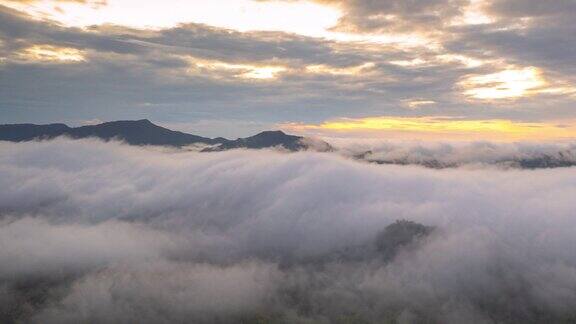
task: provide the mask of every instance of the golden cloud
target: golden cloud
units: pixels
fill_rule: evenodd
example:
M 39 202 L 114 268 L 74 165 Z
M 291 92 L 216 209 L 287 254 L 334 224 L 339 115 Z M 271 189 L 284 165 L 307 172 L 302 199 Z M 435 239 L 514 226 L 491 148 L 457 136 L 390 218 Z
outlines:
M 509 68 L 496 73 L 481 75 L 466 75 L 457 85 L 463 89 L 464 95 L 470 99 L 486 100 L 515 99 L 525 97 L 529 97 L 541 94 L 568 94 L 576 92 L 576 88 L 568 85 L 560 85 L 559 82 L 551 82 L 546 79 L 542 70 L 536 67 L 531 66 L 522 68 L 514 67 Z
M 360 65 L 349 67 L 340 68 L 322 64 L 320 65 L 310 65 L 305 67 L 305 72 L 309 73 L 318 74 L 344 75 L 356 75 L 364 73 L 371 69 L 375 67 L 375 63 L 369 62 Z
M 279 74 L 287 70 L 286 67 L 279 65 L 262 65 L 246 63 L 233 63 L 211 59 L 206 59 L 190 56 L 186 56 L 186 58 L 190 64 L 189 73 L 194 74 L 200 73 L 206 71 L 214 73 L 215 75 L 228 76 L 241 79 L 253 79 L 260 80 L 273 79 L 277 78 Z
M 403 101 L 404 105 L 412 109 L 416 109 L 420 108 L 424 106 L 428 106 L 436 104 L 436 102 L 432 100 L 422 99 L 409 99 Z
M 213 59 L 209 59 L 190 56 L 184 56 L 190 65 L 187 73 L 194 74 L 202 74 L 208 72 L 212 77 L 221 78 L 231 78 L 253 80 L 272 80 L 277 79 L 282 73 L 289 73 L 302 72 L 308 74 L 318 74 L 344 76 L 356 76 L 366 74 L 377 65 L 371 62 L 364 63 L 359 65 L 346 67 L 338 67 L 325 64 L 306 65 L 302 67 L 292 67 L 276 62 L 271 63 L 251 62 L 231 62 Z
M 86 59 L 84 51 L 75 48 L 54 46 L 55 45 L 37 44 L 26 48 L 16 53 L 16 58 L 25 61 L 45 63 L 76 63 L 85 61 Z

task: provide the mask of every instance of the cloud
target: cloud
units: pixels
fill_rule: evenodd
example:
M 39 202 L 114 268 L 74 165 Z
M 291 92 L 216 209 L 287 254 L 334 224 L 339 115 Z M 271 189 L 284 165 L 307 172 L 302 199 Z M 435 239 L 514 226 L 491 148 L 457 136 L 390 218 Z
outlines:
M 556 1 L 547 5 L 539 1 L 531 0 L 526 1 L 524 0 L 494 0 L 487 2 L 487 10 L 491 13 L 499 16 L 516 18 L 517 17 L 534 17 L 536 18 L 546 16 L 561 16 L 573 14 L 576 10 L 576 4 L 570 0 L 564 0 Z
M 576 179 L 572 168 L 537 170 L 502 170 L 490 168 L 432 170 L 414 166 L 372 165 L 353 161 L 331 153 L 305 152 L 290 154 L 268 151 L 236 151 L 205 153 L 132 147 L 112 142 L 59 139 L 45 142 L 0 143 L 0 231 L 1 319 L 32 322 L 65 323 L 88 321 L 162 323 L 194 319 L 198 323 L 222 323 L 248 321 L 317 322 L 397 320 L 410 322 L 424 320 L 448 323 L 525 322 L 560 321 L 574 317 L 576 263 L 573 209 Z M 397 219 L 408 219 L 437 228 L 412 248 L 403 249 L 389 262 L 375 249 L 376 234 Z M 448 159 L 484 161 L 486 157 L 520 153 L 517 146 L 491 146 L 487 144 L 465 147 L 418 148 L 408 154 L 444 155 Z M 529 146 L 520 149 L 546 152 L 554 148 Z
M 103 0 L 90 1 L 84 0 L 50 0 L 48 1 L 57 4 L 55 3 L 69 2 L 73 2 L 85 4 L 89 3 L 90 4 L 94 4 L 105 5 L 107 1 Z M 30 3 L 37 2 L 40 0 L 4 0 L 8 2 L 25 3 Z
M 388 164 L 421 165 L 438 168 L 447 167 L 470 167 L 534 168 L 566 166 L 576 165 L 576 148 L 573 142 L 558 143 L 550 142 L 504 142 L 497 143 L 484 140 L 475 142 L 425 141 L 399 141 L 375 139 L 371 140 L 359 140 L 342 139 L 333 141 L 336 150 L 345 156 L 354 157 L 360 157 L 364 160 Z
M 342 117 L 359 118 L 385 115 L 409 117 L 436 116 L 466 117 L 473 119 L 498 119 L 546 121 L 572 117 L 573 83 L 570 69 L 569 22 L 558 27 L 550 24 L 530 24 L 528 29 L 507 28 L 506 18 L 499 18 L 486 24 L 443 26 L 436 36 L 413 36 L 432 41 L 432 45 L 397 36 L 400 31 L 382 32 L 391 37 L 388 41 L 366 40 L 361 42 L 317 38 L 275 31 L 240 31 L 193 23 L 161 29 L 144 29 L 115 25 L 98 25 L 79 28 L 64 26 L 53 21 L 36 19 L 20 11 L 3 7 L 0 11 L 0 67 L 4 76 L 0 82 L 0 110 L 6 122 L 67 122 L 75 124 L 94 119 L 105 120 L 147 118 L 163 123 L 215 121 L 214 128 L 224 120 L 255 121 L 263 125 L 287 122 L 317 123 Z M 531 90 L 514 100 L 470 100 L 469 89 L 461 86 L 464 81 L 475 77 L 500 75 L 503 70 L 523 71 L 530 66 L 547 83 L 545 87 Z M 340 5 L 354 12 L 394 12 L 396 19 L 415 19 L 444 5 L 440 0 L 419 5 L 391 1 L 379 3 L 347 2 Z M 234 132 L 233 137 L 244 136 L 264 129 Z M 566 51 L 552 50 L 560 43 Z M 421 26 L 431 31 L 433 24 Z M 489 86 L 475 86 L 493 91 Z
M 158 31 L 139 30 L 118 26 L 99 26 L 87 29 L 67 28 L 48 22 L 40 22 L 13 10 L 3 8 L 2 15 L 3 63 L 0 67 L 6 76 L 2 81 L 2 89 L 13 94 L 1 103 L 4 110 L 13 120 L 30 119 L 29 111 L 37 111 L 36 116 L 46 116 L 60 110 L 59 119 L 87 119 L 134 118 L 134 114 L 155 114 L 162 109 L 163 122 L 221 119 L 224 112 L 228 118 L 256 119 L 271 124 L 283 114 L 308 111 L 310 105 L 320 106 L 316 114 L 333 114 L 326 104 L 326 98 L 337 92 L 332 102 L 356 100 L 363 87 L 347 85 L 351 81 L 338 82 L 329 87 L 320 86 L 329 80 L 344 79 L 341 75 L 333 75 L 332 71 L 347 71 L 347 79 L 362 80 L 366 77 L 350 75 L 354 68 L 370 61 L 372 56 L 358 51 L 355 44 L 346 44 L 277 32 L 240 32 L 196 24 L 189 24 Z M 81 51 L 83 59 L 79 64 L 54 64 L 62 61 L 29 60 L 23 61 L 19 54 L 40 46 L 47 48 L 66 48 Z M 278 76 L 271 82 L 253 82 L 255 77 L 272 75 Z M 206 66 L 219 68 L 203 68 L 198 71 L 197 61 L 211 63 Z M 308 73 L 307 66 L 320 66 L 324 69 Z M 403 51 L 399 50 L 386 55 L 395 55 Z M 262 71 L 261 67 L 275 67 L 267 70 Z
M 79 50 L 72 48 L 66 48 L 58 47 L 47 45 L 34 45 L 30 47 L 25 49 L 17 54 L 18 58 L 25 61 L 42 62 L 80 62 L 85 60 L 83 53 Z
M 495 56 L 505 58 L 510 63 L 516 63 L 526 66 L 532 65 L 544 68 L 557 77 L 566 79 L 573 83 L 572 77 L 573 73 L 572 66 L 568 62 L 568 57 L 572 56 L 575 50 L 573 37 L 575 26 L 573 18 L 576 8 L 573 1 L 559 1 L 546 5 L 537 1 L 494 0 L 484 2 L 482 7 L 485 12 L 495 19 L 494 23 L 454 30 L 454 38 L 446 43 L 448 49 L 457 51 L 475 53 L 482 52 L 491 53 Z
M 378 1 L 352 0 L 321 0 L 318 2 L 340 6 L 343 11 L 343 15 L 334 29 L 340 31 L 378 33 L 387 32 L 398 33 L 431 32 L 433 28 L 441 28 L 445 25 L 449 24 L 452 18 L 461 14 L 463 7 L 470 1 L 456 0 L 431 0 L 409 1 L 392 0 Z
M 162 232 L 156 232 L 140 225 L 114 221 L 106 222 L 91 226 L 71 223 L 53 224 L 43 219 L 22 217 L 15 219 L 4 219 L 0 228 L 2 235 L 1 241 L 4 248 L 0 254 L 0 259 L 4 265 L 0 271 L 0 275 L 4 280 L 17 278 L 21 280 L 25 280 L 35 276 L 40 268 L 45 276 L 64 276 L 69 272 L 74 273 L 98 268 L 104 265 L 131 260 L 138 260 L 155 259 L 161 256 L 161 251 L 175 246 L 178 241 Z
M 100 322 L 130 322 L 153 323 L 184 322 L 192 321 L 199 323 L 231 322 L 236 319 L 240 321 L 252 314 L 267 311 L 262 307 L 272 295 L 275 282 L 281 278 L 281 273 L 274 265 L 251 262 L 242 263 L 227 267 L 223 267 L 206 264 L 183 264 L 156 262 L 124 266 L 112 267 L 98 273 L 91 274 L 74 284 L 69 293 L 62 301 L 60 305 L 48 308 L 35 315 L 31 321 L 41 323 L 74 323 L 86 321 L 86 313 Z

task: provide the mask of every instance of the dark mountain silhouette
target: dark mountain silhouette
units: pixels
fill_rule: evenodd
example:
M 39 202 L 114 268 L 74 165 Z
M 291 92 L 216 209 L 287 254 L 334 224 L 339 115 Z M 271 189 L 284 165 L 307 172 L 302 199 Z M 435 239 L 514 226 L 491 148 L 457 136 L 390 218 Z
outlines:
M 29 124 L 0 125 L 0 140 L 15 141 L 28 141 L 38 139 L 49 139 L 61 136 L 67 136 L 76 139 L 92 137 L 108 140 L 117 139 L 132 145 L 157 145 L 182 146 L 196 143 L 213 144 L 221 143 L 221 141 L 167 129 L 154 124 L 148 120 L 138 120 L 136 121 L 120 121 L 108 122 L 96 125 L 91 125 L 72 128 L 62 124 L 39 125 Z
M 71 129 L 66 124 L 49 124 L 45 125 L 25 124 L 10 124 L 8 125 L 0 125 L 0 140 L 19 142 L 22 141 L 27 141 L 35 139 L 48 139 L 62 135 Z
M 66 136 L 74 139 L 89 138 L 98 138 L 106 141 L 115 139 L 120 140 L 132 145 L 155 145 L 180 147 L 193 144 L 202 144 L 210 146 L 203 151 L 217 151 L 242 148 L 257 149 L 280 147 L 292 151 L 303 150 L 309 148 L 303 137 L 288 135 L 280 131 L 266 131 L 250 137 L 231 140 L 220 137 L 213 139 L 171 130 L 154 124 L 147 119 L 134 121 L 116 121 L 93 125 L 71 128 L 64 124 L 52 124 L 46 125 L 24 124 L 0 125 L 0 140 L 19 142 L 24 141 L 52 139 L 61 136 Z M 327 143 L 322 144 L 329 147 Z
M 281 147 L 288 150 L 294 151 L 303 150 L 307 148 L 303 141 L 303 137 L 291 135 L 288 135 L 281 131 L 265 131 L 256 135 L 245 138 L 241 138 L 231 141 L 225 142 L 218 146 L 207 149 L 212 151 L 219 150 L 225 150 L 241 148 L 256 149 L 275 147 Z
M 135 121 L 119 121 L 109 122 L 97 125 L 84 126 L 71 129 L 65 134 L 73 138 L 79 138 L 96 137 L 104 140 L 119 139 L 131 145 L 152 145 L 175 146 L 181 146 L 199 143 L 210 144 L 215 144 L 222 143 L 217 140 L 171 130 L 154 124 L 148 120 L 139 120 Z

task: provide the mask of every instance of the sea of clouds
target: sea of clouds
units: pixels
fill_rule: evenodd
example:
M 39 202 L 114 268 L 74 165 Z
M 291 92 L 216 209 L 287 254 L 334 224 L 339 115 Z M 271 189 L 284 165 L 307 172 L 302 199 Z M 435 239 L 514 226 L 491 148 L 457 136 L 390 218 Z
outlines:
M 111 141 L 58 139 L 50 141 L 0 144 L 0 322 L 49 323 L 568 323 L 576 318 L 576 168 L 525 170 L 488 167 L 433 169 L 410 165 L 378 165 L 359 162 L 334 153 L 255 151 L 240 150 L 206 153 L 147 147 L 133 147 Z M 393 259 L 386 259 L 374 248 L 376 235 L 399 218 L 435 227 L 432 233 L 398 252 Z
M 527 142 L 453 141 L 399 141 L 331 139 L 331 143 L 336 144 L 336 151 L 345 156 L 383 164 L 420 165 L 435 168 L 464 167 L 471 168 L 491 166 L 501 168 L 542 168 L 576 166 L 576 143 L 572 141 L 560 142 Z

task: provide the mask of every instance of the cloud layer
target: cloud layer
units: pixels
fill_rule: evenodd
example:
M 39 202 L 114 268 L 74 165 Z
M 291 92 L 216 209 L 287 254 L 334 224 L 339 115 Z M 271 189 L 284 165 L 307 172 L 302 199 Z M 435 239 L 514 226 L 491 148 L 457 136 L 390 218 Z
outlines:
M 495 170 L 491 168 L 433 170 L 411 166 L 379 166 L 355 162 L 333 154 L 304 152 L 292 154 L 266 151 L 238 151 L 202 153 L 131 147 L 112 142 L 56 140 L 46 142 L 0 143 L 0 274 L 0 315 L 4 321 L 20 320 L 39 323 L 120 322 L 164 323 L 173 322 L 219 323 L 256 322 L 302 323 L 375 322 L 385 319 L 403 322 L 481 323 L 556 322 L 573 320 L 576 303 L 576 271 L 574 203 L 576 184 L 573 168 L 538 170 Z M 376 234 L 399 218 L 436 227 L 431 235 L 400 250 L 394 259 L 386 260 L 375 247 Z
M 398 141 L 357 140 L 344 139 L 346 140 L 335 140 L 337 151 L 345 156 L 362 160 L 387 164 L 420 165 L 437 168 L 456 167 L 483 168 L 487 167 L 502 168 L 543 168 L 566 167 L 576 165 L 576 147 L 573 142 L 559 143 L 534 143 L 526 142 L 504 143 L 497 143 L 485 141 L 470 142 Z

